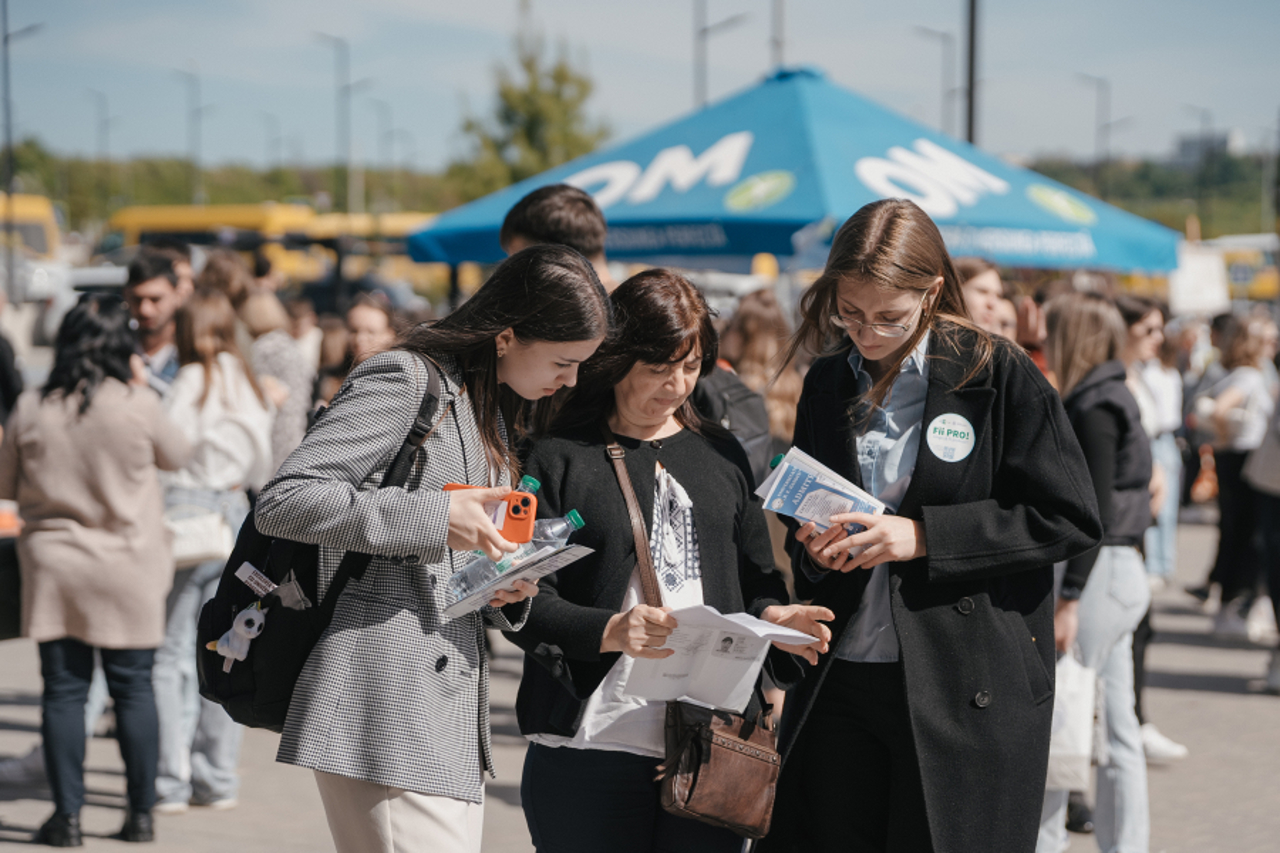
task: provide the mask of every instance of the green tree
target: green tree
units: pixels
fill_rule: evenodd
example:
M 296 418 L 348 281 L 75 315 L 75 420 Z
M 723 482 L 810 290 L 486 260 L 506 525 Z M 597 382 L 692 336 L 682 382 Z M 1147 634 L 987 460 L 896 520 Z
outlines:
M 496 71 L 497 103 L 491 118 L 468 116 L 461 127 L 471 150 L 466 158 L 450 163 L 445 176 L 461 201 L 472 200 L 537 174 L 594 150 L 610 134 L 606 125 L 589 120 L 584 107 L 594 88 L 590 77 L 570 62 L 566 45 L 561 44 L 554 59 L 548 58 L 543 37 L 527 25 L 527 8 L 522 11 L 522 24 L 515 40 L 516 68 L 499 67 Z

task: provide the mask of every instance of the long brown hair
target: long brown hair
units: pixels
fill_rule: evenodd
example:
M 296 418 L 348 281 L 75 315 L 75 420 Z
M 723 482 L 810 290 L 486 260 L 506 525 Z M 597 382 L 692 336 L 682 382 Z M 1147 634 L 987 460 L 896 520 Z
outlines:
M 616 408 L 614 389 L 638 363 L 657 365 L 681 362 L 696 350 L 700 358 L 700 379 L 714 370 L 718 352 L 718 336 L 713 322 L 714 314 L 701 293 L 683 276 L 667 269 L 649 269 L 629 278 L 614 291 L 611 297 L 616 319 L 615 331 L 581 367 L 578 384 L 568 398 L 556 422 L 557 427 L 595 423 L 605 420 Z M 722 434 L 723 430 L 703 417 L 694 406 L 691 394 L 676 412 L 675 417 L 682 427 L 698 432 Z
M 491 465 L 497 470 L 516 467 L 507 463 L 508 451 L 499 432 L 499 411 L 515 438 L 526 434 L 538 407 L 551 401 L 531 404 L 497 381 L 496 336 L 510 327 L 519 341 L 574 342 L 605 337 L 611 329 L 613 315 L 608 296 L 590 262 L 577 251 L 562 245 L 540 244 L 519 251 L 499 264 L 485 284 L 465 303 L 443 320 L 419 325 L 402 336 L 399 348 L 430 356 L 449 355 L 458 359 L 466 391 L 475 410 L 478 429 Z
M 802 392 L 803 380 L 793 362 L 777 367 L 778 358 L 785 347 L 792 331 L 785 312 L 774 291 L 767 288 L 744 295 L 721 335 L 720 355 L 729 362 L 742 380 L 748 387 L 764 396 L 772 436 L 790 443 L 793 438 L 797 404 Z
M 204 406 L 210 392 L 219 354 L 227 353 L 239 362 L 250 385 L 259 401 L 266 405 L 265 397 L 236 342 L 236 314 L 229 299 L 221 290 L 199 287 L 176 313 L 175 341 L 180 365 L 199 364 L 203 367 L 204 385 L 199 404 Z
M 1106 362 L 1120 358 L 1127 336 L 1125 321 L 1112 300 L 1103 295 L 1090 292 L 1072 292 L 1055 297 L 1046 305 L 1046 322 L 1047 336 L 1045 346 L 1049 366 L 1056 376 L 1061 397 L 1065 400 L 1080 382 L 1096 367 Z
M 852 337 L 835 328 L 829 319 L 837 313 L 838 285 L 849 280 L 871 284 L 883 291 L 912 291 L 923 295 L 941 276 L 943 280 L 939 294 L 922 308 L 921 318 L 895 362 L 873 386 L 865 401 L 874 406 L 883 405 L 902 364 L 928 330 L 950 341 L 953 349 L 962 349 L 953 338 L 966 329 L 974 338 L 971 366 L 961 381 L 962 386 L 991 362 L 995 345 L 994 338 L 971 321 L 962 293 L 958 276 L 938 228 L 923 210 L 913 202 L 900 199 L 885 199 L 864 206 L 845 222 L 835 235 L 825 269 L 800 299 L 801 325 L 792 337 L 782 362 L 788 365 L 802 348 L 823 355 L 849 351 L 854 346 Z

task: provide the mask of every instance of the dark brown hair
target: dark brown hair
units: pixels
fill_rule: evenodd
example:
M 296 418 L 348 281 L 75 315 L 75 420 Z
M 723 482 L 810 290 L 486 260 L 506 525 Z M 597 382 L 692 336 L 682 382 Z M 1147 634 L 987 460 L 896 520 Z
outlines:
M 954 265 L 961 284 L 962 284 L 979 275 L 986 272 L 997 270 L 997 266 L 984 258 L 969 256 L 952 259 Z
M 1244 366 L 1259 367 L 1265 348 L 1265 337 L 1263 331 L 1263 320 L 1251 317 L 1239 320 L 1227 336 L 1222 348 L 1221 362 L 1224 369 L 1231 370 Z
M 489 279 L 468 301 L 442 320 L 417 326 L 402 336 L 399 347 L 429 356 L 449 355 L 458 359 L 467 393 L 471 399 L 479 431 L 491 463 L 497 471 L 508 467 L 508 452 L 499 432 L 499 411 L 516 437 L 526 434 L 537 407 L 498 383 L 495 337 L 509 327 L 520 342 L 574 342 L 606 337 L 613 326 L 610 300 L 589 260 L 568 246 L 547 244 L 531 246 L 509 257 L 495 268 Z
M 803 378 L 793 363 L 777 368 L 778 357 L 785 347 L 792 331 L 785 312 L 774 291 L 767 288 L 744 295 L 721 335 L 720 356 L 732 364 L 744 384 L 764 396 L 772 435 L 789 443 L 793 439 L 797 404 L 803 388 Z
M 239 362 L 256 396 L 265 404 L 265 397 L 236 343 L 235 323 L 236 315 L 228 298 L 221 290 L 198 286 L 193 294 L 176 313 L 176 327 L 175 340 L 180 365 L 199 364 L 203 366 L 204 384 L 199 403 L 202 407 L 208 398 L 219 354 L 228 353 Z
M 920 207 L 904 199 L 885 199 L 864 206 L 844 223 L 834 237 L 825 269 L 800 299 L 801 324 L 793 336 L 781 363 L 789 364 L 803 347 L 822 355 L 849 351 L 854 341 L 829 321 L 837 311 L 838 286 L 846 280 L 869 284 L 883 291 L 910 291 L 923 294 L 940 276 L 943 280 L 937 297 L 925 303 L 916 327 L 907 340 L 895 362 L 873 386 L 865 401 L 876 407 L 882 405 L 906 357 L 913 351 L 927 330 L 948 341 L 956 351 L 963 349 L 954 338 L 963 330 L 973 338 L 972 364 L 960 384 L 966 383 L 990 363 L 996 345 L 994 337 L 971 322 L 962 293 L 959 278 L 936 225 Z
M 1164 319 L 1167 319 L 1167 309 L 1157 300 L 1142 296 L 1124 294 L 1115 297 L 1114 302 L 1115 306 L 1119 311 L 1126 326 L 1131 327 L 1138 323 L 1154 311 L 1159 311 Z
M 196 287 L 216 289 L 225 294 L 236 312 L 239 312 L 248 297 L 253 282 L 249 267 L 239 254 L 229 249 L 216 249 L 209 252 L 208 258 L 196 281 Z
M 604 253 L 607 228 L 604 215 L 592 197 L 581 189 L 564 184 L 555 184 L 536 189 L 525 196 L 513 206 L 504 219 L 498 241 L 505 247 L 513 237 L 522 237 L 532 243 L 549 243 L 569 246 L 588 258 L 596 258 Z
M 566 401 L 555 426 L 581 425 L 604 421 L 615 409 L 614 387 L 639 363 L 657 365 L 681 362 L 696 350 L 700 355 L 700 378 L 714 370 L 718 352 L 718 336 L 713 322 L 714 314 L 701 293 L 685 278 L 668 269 L 649 269 L 629 278 L 615 290 L 611 297 L 615 316 L 615 331 L 581 367 L 578 383 Z M 674 414 L 683 427 L 699 432 L 723 432 L 699 415 L 690 396 Z

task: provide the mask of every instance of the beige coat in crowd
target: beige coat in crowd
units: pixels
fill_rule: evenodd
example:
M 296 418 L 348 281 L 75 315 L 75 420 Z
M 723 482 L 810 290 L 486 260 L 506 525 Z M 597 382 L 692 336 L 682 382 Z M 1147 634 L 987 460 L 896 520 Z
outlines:
M 79 415 L 80 395 L 41 397 L 39 388 L 21 395 L 0 442 L 0 498 L 16 500 L 24 527 L 17 542 L 22 584 L 22 634 L 41 642 L 70 637 L 101 648 L 158 648 L 164 636 L 165 603 L 173 578 L 170 536 L 163 522 L 163 496 L 156 469 L 177 470 L 187 461 L 190 451 L 187 440 L 165 414 L 160 399 L 152 390 L 107 379 L 99 388 L 86 414 Z

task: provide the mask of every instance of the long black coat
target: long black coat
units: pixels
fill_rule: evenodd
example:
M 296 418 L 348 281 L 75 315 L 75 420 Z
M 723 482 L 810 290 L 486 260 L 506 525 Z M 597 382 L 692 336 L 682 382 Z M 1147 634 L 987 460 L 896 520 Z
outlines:
M 929 384 L 923 420 L 925 432 L 940 414 L 960 414 L 973 426 L 975 443 L 967 458 L 952 463 L 935 456 L 924 437 L 911 483 L 897 514 L 923 522 L 927 557 L 889 565 L 892 616 L 900 645 L 912 731 L 919 759 L 930 828 L 936 853 L 1029 853 L 1034 850 L 1046 775 L 1055 661 L 1052 616 L 1052 564 L 1083 552 L 1098 543 L 1102 530 L 1085 460 L 1056 393 L 1022 351 L 999 339 L 992 363 L 958 389 L 971 366 L 973 333 L 961 330 L 954 349 L 935 331 L 929 342 Z M 819 359 L 807 375 L 798 411 L 794 445 L 861 486 L 851 409 L 857 395 L 855 378 L 843 354 Z M 804 548 L 791 540 L 798 594 L 834 610 L 832 651 L 839 646 L 839 634 L 856 610 L 871 572 L 832 573 L 815 584 L 803 573 Z M 799 754 L 784 766 L 774 825 L 764 849 L 789 851 L 796 840 L 788 779 L 858 772 L 858 768 L 804 766 Z M 782 733 L 784 749 L 796 740 L 833 659 L 828 653 L 788 699 Z

